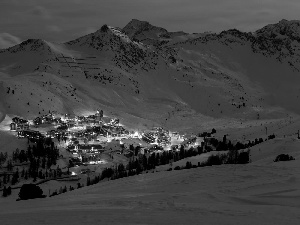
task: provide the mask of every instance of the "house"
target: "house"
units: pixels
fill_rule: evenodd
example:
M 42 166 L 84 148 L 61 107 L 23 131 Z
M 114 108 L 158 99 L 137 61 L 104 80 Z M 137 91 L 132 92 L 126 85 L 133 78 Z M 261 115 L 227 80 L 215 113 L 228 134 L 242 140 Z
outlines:
M 117 118 L 113 118 L 115 119 L 111 119 L 110 122 L 111 125 L 118 125 L 119 123 L 119 119 Z
M 190 137 L 192 138 L 188 138 L 181 143 L 181 145 L 185 147 L 186 148 L 194 147 L 197 139 L 196 137 Z
M 16 130 L 19 131 L 29 130 L 29 124 L 25 124 L 21 123 L 16 125 Z
M 28 121 L 18 117 L 14 117 L 12 120 L 14 123 L 19 124 L 23 124 L 28 123 Z
M 14 123 L 14 122 L 10 124 L 10 130 L 15 131 L 17 126 L 16 123 Z
M 105 124 L 108 124 L 109 123 L 111 119 L 108 117 L 103 117 L 102 120 Z
M 93 145 L 86 144 L 88 145 L 76 145 L 74 146 L 74 150 L 82 153 L 97 153 L 95 152 L 99 153 L 104 151 L 102 145 L 92 144 Z
M 20 138 L 24 138 L 24 137 L 36 140 L 39 139 L 43 138 L 43 136 L 40 132 L 32 130 L 20 130 L 22 131 L 18 131 L 18 137 Z
M 42 124 L 42 118 L 38 117 L 36 117 L 33 121 L 35 125 L 39 125 Z
M 196 137 L 195 145 L 202 147 L 203 146 L 205 142 L 204 137 Z

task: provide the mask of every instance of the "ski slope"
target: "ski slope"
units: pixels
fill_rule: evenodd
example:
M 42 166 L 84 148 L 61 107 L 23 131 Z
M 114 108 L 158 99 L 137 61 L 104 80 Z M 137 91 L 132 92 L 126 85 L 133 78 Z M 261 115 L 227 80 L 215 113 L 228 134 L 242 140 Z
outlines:
M 1 209 L 0 214 L 1 224 L 79 224 L 86 223 L 109 224 L 196 224 L 200 223 L 207 224 L 233 224 L 262 224 L 296 224 L 300 222 L 299 212 L 300 206 L 299 201 L 300 185 L 299 159 L 291 162 L 266 163 L 257 163 L 245 165 L 228 165 L 208 167 L 177 171 L 150 173 L 101 183 L 63 194 L 56 197 L 16 202 L 8 198 L 0 200 Z

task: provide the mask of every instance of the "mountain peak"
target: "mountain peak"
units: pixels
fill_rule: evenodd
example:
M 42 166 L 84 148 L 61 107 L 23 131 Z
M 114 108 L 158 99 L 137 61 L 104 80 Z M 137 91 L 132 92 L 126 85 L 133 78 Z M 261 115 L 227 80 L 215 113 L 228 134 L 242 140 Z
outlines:
M 7 49 L 6 50 L 10 52 L 28 51 L 42 51 L 51 52 L 51 48 L 50 47 L 45 40 L 39 39 L 28 39 L 19 44 L 14 46 Z
M 169 32 L 164 28 L 151 25 L 149 22 L 145 21 L 141 21 L 136 19 L 133 19 L 121 30 L 133 40 L 138 40 L 138 41 L 148 45 L 158 46 L 162 44 L 167 43 L 172 40 L 176 37 L 179 36 L 185 35 L 187 34 L 181 31 L 179 32 Z
M 130 25 L 135 26 L 133 25 L 138 26 L 148 25 L 151 24 L 147 21 L 142 21 L 137 19 L 133 19 L 126 25 Z
M 159 27 L 154 26 L 149 23 L 150 22 L 145 21 L 141 21 L 136 19 L 133 19 L 122 29 L 124 33 L 126 33 L 130 38 L 135 37 L 141 35 L 145 35 L 145 32 L 147 32 L 147 36 L 152 36 L 151 38 L 153 38 L 153 36 L 156 36 L 159 34 L 164 34 L 168 32 L 166 29 Z M 152 34 L 152 35 L 150 34 L 151 32 Z
M 69 45 L 73 45 L 76 44 L 81 46 L 84 45 L 92 47 L 99 50 L 105 48 L 103 47 L 113 49 L 117 46 L 121 45 L 121 43 L 130 43 L 140 48 L 143 48 L 140 44 L 131 40 L 120 28 L 109 26 L 105 24 L 100 29 L 95 32 L 79 38 L 75 40 L 66 43 Z
M 293 20 L 289 21 L 289 20 L 282 19 L 282 20 L 275 24 L 271 24 L 266 26 L 261 29 L 260 29 L 255 33 L 259 36 L 264 36 L 270 38 L 289 38 L 292 40 L 300 41 L 300 21 L 298 20 Z

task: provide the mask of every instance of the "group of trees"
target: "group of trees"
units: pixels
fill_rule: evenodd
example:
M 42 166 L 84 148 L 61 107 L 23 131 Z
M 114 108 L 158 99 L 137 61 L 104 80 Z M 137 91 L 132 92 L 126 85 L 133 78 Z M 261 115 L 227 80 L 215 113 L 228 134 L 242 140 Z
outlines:
M 3 195 L 3 197 L 7 197 L 7 196 L 11 195 L 12 191 L 11 187 L 9 186 L 7 189 L 6 186 L 4 186 L 3 191 L 2 197 Z
M 51 165 L 55 165 L 57 160 L 59 156 L 59 152 L 58 148 L 54 146 L 54 142 L 53 142 L 50 137 L 45 139 L 41 139 L 37 141 L 36 145 L 31 146 L 29 145 L 27 149 L 27 151 L 23 150 L 15 149 L 17 150 L 12 153 L 12 160 L 15 162 L 23 163 L 24 162 L 31 162 L 31 160 L 36 159 L 42 159 L 43 164 L 42 164 L 45 169 L 46 164 L 49 169 Z
M 193 168 L 209 166 L 225 164 L 244 164 L 249 163 L 250 159 L 249 154 L 250 156 L 250 150 L 243 152 L 245 151 L 240 152 L 236 150 L 231 150 L 233 151 L 229 151 L 227 154 L 223 154 L 211 155 L 207 160 L 207 161 L 201 163 L 199 162 L 198 161 L 197 165 L 193 165 L 191 162 L 187 161 L 185 166 L 179 167 L 181 166 L 176 166 L 173 170 L 189 169 Z M 173 169 L 171 168 L 170 168 L 169 171 Z
M 274 162 L 285 161 L 295 160 L 295 158 L 294 157 L 287 154 L 281 154 L 279 155 L 275 158 Z
M 65 193 L 69 191 L 71 191 L 75 190 L 75 188 L 71 186 L 70 185 L 69 190 L 65 185 L 64 187 L 60 187 L 60 189 L 56 190 L 50 194 L 49 198 L 50 197 L 51 197 Z M 96 176 L 92 178 L 88 176 L 87 179 L 86 187 L 87 186 L 88 186 L 96 184 L 100 182 L 101 178 L 100 174 L 99 176 Z M 78 182 L 77 185 L 77 189 L 79 189 L 85 186 L 83 185 L 85 184 L 82 184 Z
M 51 197 L 65 193 L 69 191 L 71 191 L 75 190 L 75 188 L 71 186 L 70 185 L 68 190 L 67 186 L 63 186 L 65 187 L 60 187 L 60 189 L 53 191 L 52 194 L 49 195 L 49 197 Z M 95 176 L 92 180 L 89 176 L 87 179 L 87 184 L 85 185 L 89 186 L 94 184 L 99 183 L 100 179 L 100 176 Z M 82 184 L 78 182 L 77 185 L 77 189 L 79 189 L 85 186 L 83 185 L 85 184 Z
M 66 193 L 68 190 L 66 186 L 62 187 L 61 186 L 59 190 L 56 190 L 51 194 L 48 196 L 51 197 L 64 193 Z M 69 190 L 71 191 L 74 190 L 74 189 L 71 185 Z
M 122 164 L 120 164 L 114 168 L 107 168 L 103 170 L 99 180 L 98 178 L 95 183 L 96 183 L 104 179 L 117 179 L 125 177 L 132 176 L 142 173 L 144 171 L 148 172 L 150 169 L 155 169 L 156 166 L 169 164 L 169 163 L 173 162 L 202 153 L 202 148 L 196 149 L 191 148 L 185 151 L 183 147 L 179 152 L 172 152 L 172 151 L 154 154 L 155 153 L 151 154 L 148 158 L 144 155 L 133 161 L 130 161 L 126 167 Z M 227 153 L 223 154 L 212 155 L 208 158 L 206 162 L 200 163 L 197 165 L 193 165 L 188 161 L 185 167 L 175 167 L 174 170 L 183 169 L 189 169 L 191 168 L 208 166 L 226 164 L 245 164 L 250 162 L 250 150 L 245 151 L 231 150 Z
M 156 166 L 164 165 L 168 164 L 190 157 L 198 155 L 204 152 L 204 148 L 199 146 L 195 148 L 191 147 L 187 151 L 182 145 L 178 151 L 175 150 L 171 151 L 164 151 L 161 153 L 153 153 L 148 156 L 144 155 L 140 155 L 133 158 L 135 160 L 130 160 L 127 166 L 120 164 L 114 168 L 107 168 L 103 170 L 99 180 L 107 179 L 116 179 L 124 177 L 131 176 L 142 173 L 144 171 L 148 171 L 156 168 Z M 206 162 L 198 165 L 199 166 L 206 166 L 226 164 L 244 164 L 250 162 L 250 150 L 244 151 L 239 150 L 246 149 L 262 142 L 264 142 L 262 138 L 253 140 L 253 142 L 249 141 L 249 143 L 245 144 L 238 142 L 234 145 L 226 139 L 226 136 L 224 136 L 222 142 L 214 138 L 210 138 L 210 145 L 214 146 L 218 150 L 229 150 L 228 153 L 223 154 L 211 155 Z M 217 131 L 214 128 L 210 134 L 206 132 L 201 134 L 201 136 L 205 137 L 209 136 Z M 193 166 L 189 163 L 185 168 L 192 168 Z M 275 135 L 270 135 L 268 139 L 271 139 L 275 137 Z M 206 150 L 211 151 L 206 145 Z
M 206 151 L 210 151 L 214 150 L 212 148 L 213 146 L 216 151 L 231 150 L 238 150 L 247 149 L 259 144 L 265 141 L 270 140 L 275 138 L 275 134 L 272 134 L 267 137 L 268 138 L 264 140 L 263 138 L 256 138 L 255 140 L 251 141 L 249 139 L 248 143 L 243 143 L 239 141 L 234 144 L 229 140 L 227 140 L 227 135 L 224 135 L 222 140 L 218 140 L 218 139 L 212 137 L 212 135 L 216 133 L 216 129 L 213 128 L 211 132 L 207 132 L 199 133 L 198 136 L 200 137 L 204 137 L 204 139 L 206 139 L 206 143 L 208 144 L 206 147 Z M 209 136 L 209 139 L 206 138 L 208 138 Z
M 61 170 L 58 166 L 57 169 L 51 169 L 51 165 L 56 165 L 56 161 L 59 156 L 59 152 L 58 148 L 54 146 L 54 144 L 51 139 L 39 139 L 37 143 L 32 146 L 29 145 L 26 151 L 17 149 L 13 151 L 11 159 L 7 160 L 8 157 L 7 154 L 0 153 L 0 160 L 3 164 L 3 162 L 7 161 L 7 171 L 9 172 L 3 174 L 2 179 L 2 183 L 0 179 L 0 188 L 3 182 L 4 186 L 10 182 L 12 186 L 19 182 L 21 178 L 26 180 L 29 178 L 33 178 L 34 182 L 38 178 L 42 179 L 59 177 L 63 174 Z M 23 168 L 20 172 L 18 167 L 14 170 L 15 164 L 23 165 Z
M 275 138 L 275 134 L 271 134 L 273 135 L 269 135 L 268 138 L 264 140 L 263 138 L 256 138 L 255 140 L 251 141 L 249 139 L 248 143 L 244 143 L 240 142 L 239 141 L 234 144 L 229 140 L 228 141 L 226 136 L 225 134 L 222 141 L 221 139 L 221 141 L 215 138 L 210 138 L 208 142 L 210 145 L 208 146 L 206 148 L 207 151 L 211 151 L 212 150 L 210 146 L 211 145 L 212 146 L 214 147 L 216 151 L 231 150 L 238 150 L 247 149 L 259 144 L 267 140 L 273 139 Z
M 204 166 L 208 166 L 226 164 L 246 164 L 250 162 L 250 151 L 249 149 L 246 151 L 231 150 L 224 154 L 211 155 L 203 165 Z
M 3 163 L 6 162 L 6 161 L 8 157 L 8 156 L 7 152 L 4 153 L 0 152 L 0 168 L 1 168 Z

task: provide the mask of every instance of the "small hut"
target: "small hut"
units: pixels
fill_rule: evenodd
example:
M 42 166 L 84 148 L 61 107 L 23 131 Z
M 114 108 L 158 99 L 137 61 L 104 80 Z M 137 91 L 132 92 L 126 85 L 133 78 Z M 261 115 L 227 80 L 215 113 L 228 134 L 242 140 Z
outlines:
M 16 129 L 16 122 L 15 124 L 14 122 L 10 124 L 10 130 L 15 131 Z

